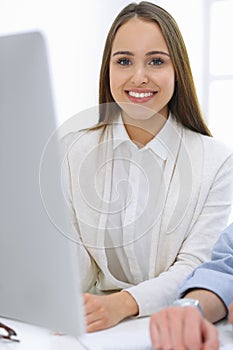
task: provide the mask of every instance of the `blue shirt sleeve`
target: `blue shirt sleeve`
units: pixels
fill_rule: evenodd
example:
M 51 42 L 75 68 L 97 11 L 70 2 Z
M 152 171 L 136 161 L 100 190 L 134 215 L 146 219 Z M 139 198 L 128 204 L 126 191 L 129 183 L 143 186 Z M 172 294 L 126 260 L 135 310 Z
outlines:
M 179 298 L 183 296 L 191 289 L 205 289 L 209 290 L 213 292 L 221 298 L 227 308 L 232 301 L 233 293 L 233 223 L 227 227 L 221 235 L 219 239 L 216 243 L 213 249 L 212 254 L 211 261 L 205 263 L 201 265 L 192 272 L 182 284 L 179 289 L 178 296 Z

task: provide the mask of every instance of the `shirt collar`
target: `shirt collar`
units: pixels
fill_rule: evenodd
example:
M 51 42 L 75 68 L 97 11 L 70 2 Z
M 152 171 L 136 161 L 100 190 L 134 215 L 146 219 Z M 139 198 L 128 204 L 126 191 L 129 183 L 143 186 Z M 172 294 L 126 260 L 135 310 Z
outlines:
M 141 150 L 149 149 L 152 151 L 162 159 L 165 160 L 167 159 L 169 151 L 169 146 L 168 148 L 169 141 L 175 137 L 176 131 L 177 126 L 174 119 L 170 113 L 167 121 L 159 132 L 149 143 L 144 146 Z M 132 142 L 125 128 L 121 115 L 120 114 L 114 123 L 113 121 L 113 149 L 115 149 L 125 142 Z
M 117 119 L 113 122 L 113 149 L 115 149 L 121 145 L 122 143 L 131 141 L 127 132 L 124 125 L 121 115 L 119 115 Z

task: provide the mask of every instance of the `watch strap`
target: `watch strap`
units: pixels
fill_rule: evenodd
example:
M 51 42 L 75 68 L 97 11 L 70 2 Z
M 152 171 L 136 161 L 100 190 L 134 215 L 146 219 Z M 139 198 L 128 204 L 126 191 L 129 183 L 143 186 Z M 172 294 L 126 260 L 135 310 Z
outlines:
M 203 317 L 205 317 L 204 311 L 203 310 L 200 305 L 199 301 L 197 299 L 187 298 L 183 298 L 175 300 L 172 304 L 174 306 L 178 306 L 182 307 L 189 306 L 193 306 L 195 307 L 199 310 Z

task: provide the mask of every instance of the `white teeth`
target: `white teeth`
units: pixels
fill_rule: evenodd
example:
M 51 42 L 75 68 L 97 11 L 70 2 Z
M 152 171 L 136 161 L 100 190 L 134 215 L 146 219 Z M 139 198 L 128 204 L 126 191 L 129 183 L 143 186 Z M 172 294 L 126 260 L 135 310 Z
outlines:
M 148 97 L 153 95 L 153 93 L 151 92 L 143 93 L 139 93 L 131 91 L 129 91 L 129 95 L 136 98 L 143 98 Z

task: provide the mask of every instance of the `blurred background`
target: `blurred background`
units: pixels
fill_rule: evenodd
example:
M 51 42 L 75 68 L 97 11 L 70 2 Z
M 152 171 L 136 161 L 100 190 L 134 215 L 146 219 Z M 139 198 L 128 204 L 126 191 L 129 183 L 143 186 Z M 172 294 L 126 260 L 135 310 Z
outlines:
M 122 8 L 131 2 L 130 0 L 59 0 L 0 0 L 0 35 L 31 30 L 39 30 L 43 32 L 47 40 L 58 120 L 59 125 L 81 111 L 95 106 L 98 102 L 98 80 L 103 48 L 107 33 L 114 18 Z M 230 103 L 233 92 L 233 51 L 231 47 L 233 30 L 233 0 L 161 0 L 151 1 L 163 7 L 171 13 L 176 20 L 181 30 L 188 50 L 197 91 L 201 106 L 210 128 L 214 136 L 233 146 L 233 140 L 231 127 L 233 116 Z

